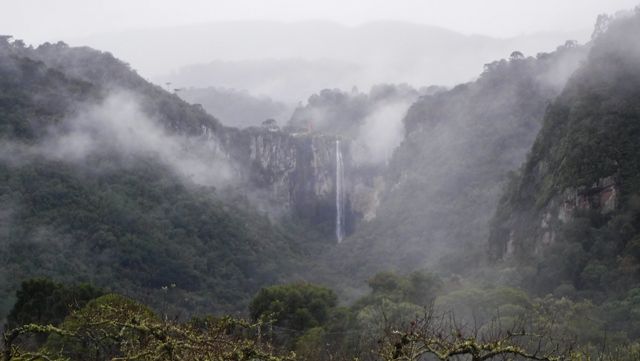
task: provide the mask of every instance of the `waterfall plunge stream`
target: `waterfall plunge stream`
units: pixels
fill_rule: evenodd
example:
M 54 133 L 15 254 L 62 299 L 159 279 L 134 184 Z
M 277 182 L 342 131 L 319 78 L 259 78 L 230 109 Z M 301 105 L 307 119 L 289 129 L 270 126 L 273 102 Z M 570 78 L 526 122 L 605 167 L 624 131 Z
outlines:
M 339 243 L 343 240 L 344 236 L 343 226 L 344 220 L 344 193 L 343 186 L 344 180 L 344 167 L 342 154 L 340 144 L 340 140 L 336 140 L 336 183 L 335 181 L 336 189 L 336 222 L 335 227 L 337 242 Z

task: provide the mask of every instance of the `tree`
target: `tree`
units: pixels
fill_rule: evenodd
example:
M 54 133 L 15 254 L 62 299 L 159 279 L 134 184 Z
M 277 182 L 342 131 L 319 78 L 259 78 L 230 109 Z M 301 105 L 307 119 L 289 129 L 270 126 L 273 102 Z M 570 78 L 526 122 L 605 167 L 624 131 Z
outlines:
M 414 304 L 423 306 L 431 304 L 438 295 L 443 286 L 442 280 L 436 275 L 432 273 L 421 271 L 416 271 L 406 276 L 402 276 L 389 272 L 380 272 L 368 280 L 368 284 L 372 291 L 371 296 L 362 300 L 365 302 L 375 302 L 385 298 L 399 302 L 409 302 Z
M 472 361 L 523 359 L 543 361 L 554 361 L 567 360 L 574 356 L 579 357 L 572 349 L 572 343 L 565 340 L 557 342 L 543 329 L 530 332 L 525 329 L 526 321 L 505 330 L 501 328 L 499 319 L 494 322 L 488 331 L 481 332 L 477 329 L 469 329 L 458 323 L 452 314 L 443 314 L 437 315 L 433 312 L 433 308 L 427 308 L 423 317 L 410 322 L 406 330 L 402 330 L 391 328 L 387 329 L 384 339 L 379 342 L 379 354 L 385 360 L 400 360 L 413 361 L 422 360 L 428 356 L 442 361 L 457 360 L 462 356 Z
M 518 51 L 513 51 L 510 55 L 510 60 L 514 61 L 515 60 L 519 60 L 524 59 L 524 55 L 522 52 Z
M 91 300 L 96 298 L 103 294 L 103 291 L 87 284 L 66 286 L 62 284 L 54 282 L 49 279 L 43 278 L 38 278 L 22 282 L 20 289 L 16 292 L 17 300 L 13 308 L 7 317 L 8 327 L 12 328 L 21 325 L 32 323 L 43 325 L 51 324 L 56 325 L 60 324 L 64 319 L 72 310 L 81 308 Z
M 600 14 L 597 18 L 593 33 L 592 32 L 591 39 L 595 39 L 606 32 L 613 19 L 612 17 L 606 14 Z
M 252 320 L 257 321 L 266 318 L 271 318 L 275 325 L 301 331 L 324 324 L 328 319 L 330 311 L 337 305 L 337 297 L 333 291 L 327 288 L 307 283 L 293 283 L 295 284 L 279 285 L 261 289 L 251 302 L 249 307 Z
M 277 127 L 277 122 L 275 119 L 271 118 L 270 118 L 268 119 L 267 119 L 262 122 L 262 126 L 266 128 Z
M 4 47 L 8 47 L 11 39 L 14 37 L 10 35 L 1 35 L 0 33 L 0 46 Z
M 83 309 L 75 312 L 60 326 L 28 324 L 6 332 L 4 338 L 3 360 L 61 361 L 66 360 L 99 361 L 106 360 L 118 361 L 185 360 L 284 361 L 291 359 L 290 355 L 285 357 L 274 354 L 271 347 L 255 337 L 257 326 L 244 321 L 230 318 L 213 318 L 197 319 L 183 323 L 158 318 L 147 307 L 120 295 L 109 294 L 92 301 Z M 20 337 L 34 334 L 50 334 L 50 340 L 42 349 L 27 349 L 13 343 Z

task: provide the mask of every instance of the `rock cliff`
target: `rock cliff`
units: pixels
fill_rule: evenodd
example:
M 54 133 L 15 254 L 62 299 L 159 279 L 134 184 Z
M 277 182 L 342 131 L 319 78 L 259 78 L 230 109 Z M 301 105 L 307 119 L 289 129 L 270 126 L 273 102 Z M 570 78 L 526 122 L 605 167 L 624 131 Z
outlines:
M 221 138 L 221 143 L 233 163 L 240 181 L 239 186 L 247 190 L 247 195 L 263 210 L 276 217 L 289 216 L 302 220 L 315 227 L 326 235 L 333 234 L 336 221 L 337 163 L 336 136 L 302 132 L 298 133 L 262 128 L 253 127 L 242 129 L 228 129 Z M 349 143 L 342 141 L 340 146 L 344 161 L 344 218 L 347 233 L 351 231 L 357 215 L 351 205 L 354 184 L 351 180 L 352 166 Z
M 636 266 L 640 261 L 639 254 L 635 251 L 640 235 L 640 109 L 640 41 L 636 35 L 640 30 L 640 11 L 617 18 L 595 37 L 586 61 L 572 77 L 560 95 L 547 109 L 543 126 L 523 167 L 513 178 L 499 205 L 491 227 L 489 250 L 493 261 L 513 266 L 524 283 L 541 293 L 553 292 L 564 283 L 584 292 L 622 291 L 636 282 L 638 275 Z

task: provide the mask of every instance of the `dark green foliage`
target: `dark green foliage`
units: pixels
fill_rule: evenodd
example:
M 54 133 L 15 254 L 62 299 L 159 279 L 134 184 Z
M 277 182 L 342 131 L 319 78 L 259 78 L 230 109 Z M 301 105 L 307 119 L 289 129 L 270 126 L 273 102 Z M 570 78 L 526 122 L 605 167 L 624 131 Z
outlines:
M 193 106 L 147 81 L 132 70 L 129 65 L 117 59 L 113 55 L 86 47 L 70 47 L 63 42 L 43 44 L 36 48 L 26 47 L 18 41 L 11 43 L 5 38 L 0 40 L 0 101 L 0 135 L 11 129 L 9 136 L 32 136 L 44 134 L 45 129 L 64 117 L 72 115 L 79 105 L 78 101 L 98 101 L 106 96 L 111 90 L 126 90 L 138 95 L 142 111 L 156 119 L 170 131 L 190 135 L 201 135 L 203 125 L 214 131 L 219 131 L 223 128 L 219 121 L 209 115 L 200 107 Z
M 294 356 L 280 357 L 271 345 L 263 341 L 254 331 L 258 327 L 243 320 L 229 317 L 219 318 L 210 317 L 186 322 L 157 317 L 147 306 L 117 294 L 108 294 L 90 302 L 83 308 L 73 313 L 59 326 L 28 324 L 8 331 L 4 334 L 2 354 L 4 360 L 53 360 L 58 361 L 67 360 L 97 361 L 118 360 L 196 360 L 277 361 L 291 360 Z M 16 340 L 36 335 L 48 336 L 48 342 L 43 346 L 16 344 Z
M 0 179 L 0 197 L 15 208 L 11 222 L 2 241 L 5 246 L 0 254 L 5 261 L 5 274 L 14 282 L 26 277 L 45 275 L 68 280 L 84 280 L 144 299 L 155 305 L 160 305 L 165 297 L 172 297 L 180 307 L 189 309 L 238 308 L 262 285 L 276 281 L 275 269 L 290 269 L 293 256 L 288 247 L 289 240 L 263 217 L 241 208 L 228 206 L 215 199 L 213 189 L 186 186 L 155 160 L 138 160 L 132 168 L 97 172 L 79 170 L 64 163 L 39 160 L 17 167 L 1 166 L 5 171 Z M 92 165 L 98 169 L 109 163 L 109 159 L 95 159 Z M 178 294 L 164 296 L 161 288 L 172 284 L 178 287 L 166 292 Z M 186 293 L 199 296 L 185 298 Z
M 579 342 L 593 348 L 605 339 L 616 346 L 640 338 L 640 105 L 640 47 L 637 38 L 640 14 L 615 22 L 595 39 L 587 64 L 574 76 L 559 98 L 546 108 L 560 88 L 543 80 L 563 58 L 579 59 L 585 50 L 570 42 L 553 53 L 527 58 L 515 51 L 509 60 L 490 63 L 477 81 L 422 97 L 405 118 L 406 138 L 395 154 L 386 175 L 387 188 L 376 218 L 331 254 L 330 268 L 343 280 L 346 273 L 358 280 L 376 269 L 408 270 L 431 262 L 447 273 L 497 271 L 493 278 L 526 289 L 480 284 L 454 276 L 446 286 L 438 276 L 421 271 L 408 274 L 378 273 L 368 281 L 371 292 L 347 308 L 338 308 L 334 291 L 304 282 L 260 289 L 250 305 L 251 318 L 258 321 L 272 320 L 275 332 L 286 335 L 283 343 L 312 358 L 352 357 L 371 348 L 381 329 L 411 325 L 426 304 L 455 311 L 461 319 L 481 329 L 488 327 L 497 313 L 506 326 L 525 316 L 530 325 L 553 323 L 553 332 L 574 334 Z M 250 207 L 244 197 L 226 193 L 222 201 L 215 190 L 180 179 L 157 157 L 106 152 L 93 155 L 79 165 L 9 148 L 0 158 L 0 244 L 2 313 L 7 311 L 18 282 L 38 275 L 73 282 L 90 282 L 142 300 L 162 312 L 239 311 L 260 287 L 280 281 L 280 275 L 294 272 L 299 254 L 314 253 Z M 45 129 L 74 114 L 76 105 L 100 101 L 109 86 L 123 87 L 141 94 L 143 112 L 155 116 L 168 131 L 193 135 L 222 128 L 217 121 L 140 78 L 110 54 L 49 43 L 35 50 L 7 43 L 0 46 L 0 139 L 20 149 L 38 142 Z M 66 331 L 90 336 L 95 331 L 117 336 L 99 349 L 63 334 L 50 338 L 46 351 L 75 359 L 107 359 L 122 354 L 121 346 L 139 346 L 140 324 L 159 326 L 145 336 L 161 334 L 160 320 L 147 307 L 115 294 L 93 301 L 62 323 Z M 60 323 L 72 307 L 80 307 L 99 293 L 89 286 L 63 286 L 44 279 L 24 282 L 8 321 L 13 326 L 23 323 Z M 329 109 L 332 122 L 319 129 L 353 134 L 376 100 L 416 95 L 414 90 L 383 86 L 366 95 L 327 90 L 311 98 L 307 109 L 299 109 L 291 125 L 303 127 L 314 110 Z M 617 193 L 615 208 L 605 211 L 599 207 L 578 207 L 567 220 L 559 220 L 557 206 L 568 189 L 588 198 L 599 198 L 606 178 L 612 179 Z M 481 269 L 488 222 L 503 182 L 509 177 L 508 188 L 492 225 L 491 250 L 494 260 L 506 258 L 505 263 Z M 542 129 L 520 174 L 507 173 L 522 161 L 541 125 Z M 82 323 L 95 315 L 114 322 L 104 329 Z M 286 228 L 301 234 L 305 223 L 299 222 Z M 547 242 L 538 242 L 547 229 L 553 232 Z
M 605 360 L 634 360 L 625 352 L 636 352 L 632 341 L 638 337 L 640 289 L 631 289 L 621 301 L 611 301 L 599 306 L 589 301 L 552 297 L 532 298 L 522 290 L 516 288 L 463 286 L 457 281 L 443 286 L 440 280 L 423 272 L 405 276 L 381 273 L 370 279 L 371 293 L 348 308 L 335 308 L 335 295 L 329 289 L 308 284 L 292 284 L 269 287 L 259 292 L 251 306 L 253 312 L 255 307 L 262 307 L 265 313 L 253 315 L 258 322 L 253 326 L 246 322 L 229 318 L 202 317 L 183 323 L 159 317 L 145 305 L 117 294 L 108 294 L 92 300 L 79 310 L 74 310 L 58 327 L 29 324 L 5 332 L 5 343 L 9 340 L 8 358 L 41 354 L 53 359 L 88 360 L 109 360 L 115 357 L 147 355 L 170 358 L 172 354 L 191 355 L 187 359 L 228 352 L 222 359 L 261 359 L 260 350 L 282 354 L 295 349 L 297 359 L 313 361 L 343 359 L 381 359 L 378 351 L 385 336 L 407 333 L 415 336 L 425 331 L 422 322 L 428 319 L 435 323 L 444 322 L 450 324 L 446 329 L 435 327 L 426 335 L 434 339 L 432 345 L 453 346 L 451 337 L 458 338 L 460 347 L 491 337 L 509 337 L 524 333 L 545 339 L 544 343 L 521 343 L 526 347 L 544 347 L 548 350 L 573 349 L 573 360 L 587 360 L 587 355 Z M 439 291 L 433 307 L 421 308 L 407 300 L 407 291 L 417 286 L 431 291 L 435 285 Z M 44 346 L 18 341 L 39 335 L 47 339 Z M 302 313 L 307 316 L 303 329 L 291 329 Z M 493 342 L 481 349 L 485 351 L 508 344 Z M 311 323 L 310 314 L 323 315 Z M 324 311 L 318 312 L 313 305 L 320 305 Z M 52 283 L 34 282 L 46 287 Z M 277 317 L 269 324 L 269 315 Z M 513 341 L 522 340 L 518 335 Z
M 0 292 L 0 315 L 5 316 L 11 307 L 12 296 L 22 281 L 35 277 L 48 277 L 67 282 L 87 282 L 143 300 L 165 312 L 242 309 L 261 286 L 278 281 L 278 275 L 292 271 L 297 256 L 291 249 L 294 241 L 264 216 L 252 210 L 244 197 L 237 197 L 231 206 L 220 200 L 214 188 L 195 185 L 181 178 L 154 154 L 132 154 L 114 149 L 102 149 L 79 162 L 47 156 L 45 143 L 52 133 L 64 131 L 65 119 L 79 115 L 77 110 L 99 104 L 113 88 L 129 90 L 139 97 L 141 112 L 158 121 L 159 127 L 172 134 L 201 136 L 204 127 L 214 133 L 222 128 L 215 118 L 147 82 L 111 55 L 86 48 L 71 48 L 62 43 L 46 44 L 34 49 L 1 39 L 0 44 L 0 175 L 0 259 L 3 263 Z
M 31 279 L 23 282 L 16 294 L 17 300 L 11 311 L 7 317 L 7 327 L 11 328 L 30 323 L 45 325 L 51 324 L 56 325 L 60 324 L 64 319 L 72 310 L 82 308 L 88 302 L 102 295 L 104 292 L 87 284 L 72 285 L 68 286 L 54 282 L 48 279 Z
M 636 35 L 640 30 L 640 12 L 612 20 L 606 31 L 600 31 L 594 40 L 587 61 L 573 76 L 562 93 L 549 108 L 545 116 L 544 124 L 519 177 L 513 179 L 500 204 L 493 222 L 490 251 L 495 259 L 506 258 L 524 268 L 531 267 L 537 270 L 524 279 L 523 285 L 540 294 L 552 292 L 563 284 L 571 284 L 579 295 L 601 302 L 614 297 L 623 297 L 629 289 L 640 286 L 640 259 L 635 247 L 640 229 L 640 141 L 640 43 Z M 506 250 L 509 241 L 511 250 Z
M 68 77 L 63 73 L 46 67 L 42 62 L 19 56 L 0 47 L 0 139 L 6 138 L 21 139 L 32 139 L 43 133 L 46 127 L 57 123 L 64 114 L 72 113 L 74 102 L 87 100 L 96 95 L 96 88 L 89 83 Z
M 122 354 L 119 348 L 121 342 L 128 339 L 129 342 L 142 341 L 138 333 L 134 331 L 123 332 L 124 328 L 116 323 L 129 323 L 141 325 L 158 320 L 157 316 L 146 306 L 130 299 L 117 294 L 108 294 L 91 301 L 86 306 L 67 317 L 59 327 L 71 335 L 52 334 L 48 339 L 42 350 L 73 360 L 109 360 Z M 91 334 L 109 335 L 115 336 L 91 339 Z M 92 324 L 91 320 L 103 320 Z
M 386 186 L 374 220 L 362 225 L 347 243 L 341 244 L 328 262 L 336 262 L 342 273 L 356 274 L 362 280 L 370 274 L 386 269 L 392 269 L 407 272 L 429 265 L 445 272 L 462 274 L 480 265 L 486 253 L 484 243 L 488 235 L 488 225 L 509 171 L 518 167 L 525 159 L 539 129 L 547 105 L 560 91 L 568 69 L 573 69 L 585 54 L 585 49 L 570 43 L 549 54 L 540 54 L 536 57 L 516 58 L 489 63 L 477 81 L 459 85 L 449 90 L 421 97 L 410 108 L 404 120 L 406 134 L 402 143 L 395 151 L 385 176 Z
M 301 331 L 323 325 L 329 318 L 330 313 L 337 303 L 337 297 L 333 291 L 327 288 L 307 283 L 295 283 L 293 284 L 279 285 L 261 289 L 251 302 L 249 308 L 251 317 L 255 320 L 259 320 L 263 318 L 275 320 L 275 325 Z
M 368 282 L 370 292 L 357 300 L 349 307 L 332 308 L 325 322 L 307 330 L 302 334 L 295 332 L 284 333 L 294 339 L 296 352 L 305 359 L 322 360 L 359 358 L 364 360 L 373 356 L 373 351 L 384 329 L 390 327 L 403 327 L 430 306 L 438 296 L 442 294 L 444 285 L 441 279 L 434 274 L 424 271 L 419 271 L 406 275 L 398 275 L 391 272 L 384 272 L 374 275 Z
M 48 279 L 41 278 L 23 281 L 20 288 L 16 293 L 16 301 L 11 311 L 7 317 L 6 330 L 10 330 L 28 324 L 45 326 L 58 325 L 72 312 L 83 307 L 90 301 L 102 295 L 103 291 L 88 284 L 68 285 L 54 282 Z M 13 342 L 25 345 L 43 345 L 47 338 L 47 334 L 37 334 L 29 338 L 20 338 Z
M 364 306 L 364 305 L 377 303 L 384 299 L 392 300 L 395 302 L 408 302 L 416 305 L 425 306 L 429 306 L 441 292 L 444 286 L 443 282 L 437 275 L 422 271 L 417 271 L 405 276 L 401 276 L 391 272 L 381 272 L 369 279 L 368 284 L 371 290 L 371 294 L 361 299 L 357 305 Z

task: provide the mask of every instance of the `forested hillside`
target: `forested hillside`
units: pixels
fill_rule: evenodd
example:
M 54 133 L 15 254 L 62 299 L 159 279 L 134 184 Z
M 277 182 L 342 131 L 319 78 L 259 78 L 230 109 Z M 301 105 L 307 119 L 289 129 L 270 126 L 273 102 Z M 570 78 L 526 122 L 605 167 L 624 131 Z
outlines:
M 89 49 L 70 48 L 63 44 L 46 44 L 34 50 L 4 38 L 0 47 L 0 197 L 3 206 L 0 215 L 0 252 L 3 263 L 0 313 L 4 316 L 13 303 L 12 295 L 20 281 L 36 276 L 47 276 L 66 281 L 85 281 L 144 300 L 156 306 L 164 302 L 184 311 L 239 309 L 261 285 L 275 283 L 281 275 L 291 272 L 297 256 L 291 249 L 294 242 L 262 215 L 255 213 L 241 196 L 223 204 L 214 188 L 224 181 L 222 164 L 216 163 L 214 154 L 207 160 L 200 160 L 183 149 L 201 150 L 201 144 L 189 140 L 188 135 L 201 135 L 203 128 L 215 131 L 221 127 L 216 119 L 145 81 L 109 54 Z
M 508 60 L 500 60 L 487 65 L 478 80 L 458 86 L 450 90 L 423 96 L 410 107 L 404 120 L 405 135 L 402 142 L 393 154 L 385 174 L 385 188 L 375 219 L 365 224 L 330 257 L 342 272 L 359 274 L 363 278 L 375 271 L 390 269 L 409 270 L 424 267 L 435 267 L 446 272 L 463 273 L 481 264 L 484 260 L 488 224 L 509 171 L 517 168 L 525 158 L 541 125 L 541 121 L 547 106 L 560 91 L 565 81 L 583 58 L 588 48 L 570 42 L 551 53 L 539 54 L 535 57 L 526 57 L 515 51 Z
M 319 89 L 284 122 L 268 118 L 284 108 L 283 104 L 214 88 L 169 91 L 149 82 L 109 53 L 57 43 L 32 47 L 4 35 L 0 39 L 0 320 L 6 321 L 0 356 L 5 361 L 142 360 L 332 361 L 336 360 L 399 361 L 444 360 L 635 361 L 640 357 L 640 8 L 633 11 L 599 17 L 591 41 L 582 45 L 572 40 L 550 52 L 527 56 L 518 51 L 487 65 L 476 79 L 452 88 L 381 84 L 368 90 Z M 219 108 L 243 127 L 231 127 L 211 113 Z
M 560 96 L 555 100 L 546 113 L 543 127 L 524 166 L 511 183 L 501 202 L 493 223 L 491 242 L 491 255 L 494 260 L 503 260 L 505 265 L 516 266 L 523 283 L 539 293 L 556 292 L 569 289 L 583 296 L 601 300 L 624 295 L 638 285 L 640 260 L 638 237 L 640 228 L 640 63 L 640 42 L 636 35 L 640 29 L 640 13 L 636 12 L 613 19 L 601 16 L 587 63 L 574 75 Z

